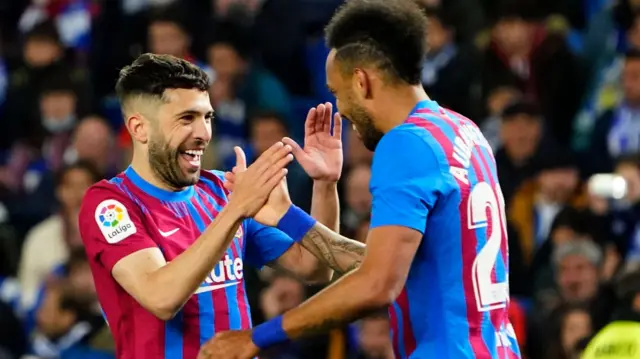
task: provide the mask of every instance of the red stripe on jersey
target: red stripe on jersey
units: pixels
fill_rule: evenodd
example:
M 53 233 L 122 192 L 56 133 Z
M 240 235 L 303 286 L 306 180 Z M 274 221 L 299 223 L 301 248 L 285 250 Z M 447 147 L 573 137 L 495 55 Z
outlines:
M 460 219 L 461 245 L 461 249 L 463 278 L 462 279 L 465 297 L 467 316 L 467 320 L 469 327 L 469 337 L 471 348 L 476 356 L 490 358 L 490 353 L 482 338 L 482 323 L 483 315 L 477 309 L 472 276 L 472 266 L 476 256 L 477 238 L 474 229 L 469 229 L 468 224 L 468 220 L 467 201 L 461 201 L 459 208 Z M 452 161 L 450 157 L 453 153 L 453 144 L 442 131 L 439 127 L 429 121 L 419 117 L 411 117 L 406 122 L 411 123 L 427 130 L 436 140 L 444 150 L 450 165 Z M 428 114 L 441 119 L 449 123 L 450 120 L 442 113 L 438 113 L 427 109 L 421 109 L 416 113 Z M 469 186 L 459 183 L 461 196 L 468 197 L 470 188 Z
M 416 341 L 415 336 L 412 329 L 408 295 L 405 286 L 396 300 L 402 316 L 403 329 L 403 339 L 402 337 L 406 357 L 410 356 L 414 352 L 416 348 Z
M 198 295 L 193 295 L 186 303 L 182 310 L 183 319 L 182 323 L 183 339 L 183 358 L 195 358 L 198 356 L 200 345 L 200 325 Z
M 393 305 L 390 305 L 388 311 L 390 328 L 392 328 L 391 339 L 395 358 L 401 358 L 400 354 L 398 350 L 399 346 L 398 333 L 397 326 L 398 328 L 398 323 L 396 314 Z

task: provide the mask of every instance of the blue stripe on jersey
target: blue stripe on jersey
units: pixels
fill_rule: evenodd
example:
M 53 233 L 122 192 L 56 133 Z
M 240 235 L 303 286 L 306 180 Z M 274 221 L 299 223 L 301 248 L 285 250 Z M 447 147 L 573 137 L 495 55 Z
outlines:
M 182 312 L 178 312 L 176 316 L 172 319 L 166 322 L 165 323 L 165 350 L 164 359 L 183 359 L 183 321 Z
M 226 199 L 226 194 L 223 187 L 221 187 L 218 183 L 206 178 L 202 177 L 200 177 L 201 182 L 205 183 L 218 197 L 222 199 Z
M 209 222 L 213 221 L 214 219 L 214 217 L 212 213 L 210 213 L 210 212 L 203 203 L 199 192 L 195 197 L 197 203 L 200 208 L 205 214 L 208 218 Z M 203 229 L 199 231 L 202 233 L 205 230 Z M 202 194 L 205 195 L 207 194 Z
M 393 302 L 392 307 L 395 313 L 395 317 L 397 318 L 397 339 L 398 337 L 397 343 L 397 347 L 398 353 L 402 359 L 407 358 L 405 349 L 404 344 L 403 321 L 402 312 L 397 303 Z
M 227 287 L 225 289 L 228 306 L 229 314 L 229 326 L 230 330 L 234 330 L 241 329 L 241 323 L 240 310 L 238 300 L 238 295 L 237 293 L 238 289 L 238 285 L 242 285 L 242 283 L 237 283 L 239 284 Z M 239 246 L 238 240 L 234 238 L 233 242 L 230 247 L 226 251 L 230 258 L 234 258 L 233 253 L 231 246 L 235 245 L 237 249 Z

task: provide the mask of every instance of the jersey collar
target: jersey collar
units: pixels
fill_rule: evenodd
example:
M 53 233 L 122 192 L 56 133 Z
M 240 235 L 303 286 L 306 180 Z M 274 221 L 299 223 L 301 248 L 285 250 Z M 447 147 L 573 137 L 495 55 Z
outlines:
M 147 194 L 152 197 L 154 197 L 162 201 L 174 202 L 175 201 L 184 201 L 190 199 L 195 191 L 194 186 L 190 186 L 184 190 L 178 191 L 169 191 L 155 186 L 143 179 L 140 175 L 135 172 L 130 165 L 124 172 L 124 174 L 134 185 Z

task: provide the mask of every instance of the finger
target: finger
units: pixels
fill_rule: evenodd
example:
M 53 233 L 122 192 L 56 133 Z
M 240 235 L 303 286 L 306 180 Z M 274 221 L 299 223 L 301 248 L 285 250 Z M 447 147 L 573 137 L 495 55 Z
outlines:
M 305 121 L 305 137 L 311 136 L 314 132 L 315 128 L 316 108 L 311 108 L 308 113 L 307 117 Z
M 238 146 L 234 146 L 234 151 L 236 155 L 236 166 L 239 171 L 243 171 L 247 169 L 247 165 L 246 156 L 243 150 Z
M 273 176 L 279 171 L 287 166 L 293 159 L 293 155 L 289 154 L 271 165 L 261 176 L 260 183 L 265 183 Z
M 287 156 L 291 154 L 292 149 L 290 145 L 285 145 L 280 141 L 281 147 L 274 151 L 270 153 L 266 152 L 258 158 L 252 167 L 257 175 L 260 176 L 271 167 L 280 160 Z
M 286 137 L 282 139 L 282 142 L 286 144 L 284 145 L 289 145 L 292 149 L 293 154 L 296 158 L 304 154 L 304 151 L 300 145 L 294 140 L 288 137 Z
M 336 112 L 333 117 L 333 137 L 335 137 L 339 139 L 342 139 L 342 118 L 340 114 L 341 113 Z
M 323 130 L 323 121 L 322 121 L 325 111 L 325 104 L 321 104 L 316 107 L 317 111 L 315 119 L 315 132 L 322 132 Z
M 328 103 L 325 103 L 325 111 L 322 118 L 323 128 L 323 132 L 331 133 L 331 129 L 332 111 L 332 105 L 330 102 L 326 102 Z
M 265 188 L 271 191 L 285 178 L 288 172 L 287 168 L 283 168 L 278 171 L 272 175 L 270 179 L 265 183 Z

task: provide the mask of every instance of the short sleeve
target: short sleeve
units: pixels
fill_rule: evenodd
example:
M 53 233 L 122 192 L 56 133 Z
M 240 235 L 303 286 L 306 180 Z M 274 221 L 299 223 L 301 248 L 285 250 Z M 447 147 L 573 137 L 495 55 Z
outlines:
M 252 266 L 259 269 L 266 264 L 277 259 L 293 245 L 294 241 L 288 235 L 276 228 L 265 226 L 251 219 L 245 221 L 247 230 L 246 239 L 247 237 L 246 248 L 246 261 Z
M 377 146 L 373 159 L 370 189 L 373 196 L 370 228 L 395 225 L 411 228 L 423 233 L 426 227 L 428 214 L 435 204 L 442 191 L 444 180 L 437 157 L 427 140 L 409 130 L 394 129 L 386 134 Z
M 127 196 L 115 189 L 96 187 L 92 187 L 85 195 L 79 215 L 80 234 L 90 260 L 98 263 L 110 271 L 119 260 L 133 253 L 143 249 L 157 247 L 156 243 L 152 240 L 145 227 L 142 220 L 143 215 L 139 207 L 130 200 Z

